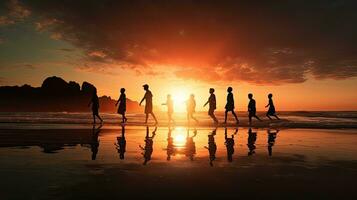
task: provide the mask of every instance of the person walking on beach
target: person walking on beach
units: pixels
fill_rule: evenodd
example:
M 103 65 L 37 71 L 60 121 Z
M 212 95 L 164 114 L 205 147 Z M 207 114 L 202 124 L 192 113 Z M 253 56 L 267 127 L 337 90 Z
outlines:
M 256 114 L 256 102 L 253 98 L 253 94 L 249 93 L 248 96 L 249 100 L 250 100 L 248 105 L 249 119 L 249 125 L 251 125 L 252 117 L 254 117 L 260 121 L 262 121 Z
M 227 91 L 228 93 L 227 98 L 227 102 L 225 108 L 226 109 L 225 112 L 225 120 L 224 122 L 226 125 L 227 121 L 227 116 L 228 112 L 232 112 L 232 113 L 235 118 L 237 125 L 239 122 L 239 121 L 235 112 L 234 111 L 235 106 L 234 105 L 234 99 L 232 91 L 233 90 L 232 87 L 228 87 Z
M 99 115 L 99 99 L 97 95 L 97 91 L 96 88 L 93 92 L 93 94 L 91 100 L 88 105 L 88 107 L 92 105 L 92 110 L 93 120 L 93 124 L 97 123 L 96 122 L 96 117 L 98 117 L 102 124 L 103 121 L 101 117 Z
M 280 120 L 280 119 L 276 114 L 275 107 L 272 99 L 273 95 L 270 93 L 268 96 L 269 102 L 268 100 L 268 104 L 264 107 L 269 107 L 268 112 L 267 110 L 266 116 L 271 120 L 273 119 L 269 116 L 274 116 L 276 119 Z
M 214 92 L 215 91 L 214 88 L 210 88 L 209 91 L 210 95 L 207 102 L 204 104 L 204 108 L 208 103 L 209 105 L 208 115 L 213 119 L 214 123 L 218 124 L 218 121 L 215 115 L 214 116 L 214 112 L 216 108 L 216 98 Z
M 175 122 L 172 117 L 172 115 L 174 111 L 173 110 L 173 101 L 170 94 L 168 94 L 167 97 L 166 103 L 161 104 L 163 105 L 166 105 L 167 107 L 168 121 L 169 125 L 171 122 L 174 123 L 175 123 Z
M 125 88 L 121 88 L 120 90 L 120 94 L 121 93 L 119 98 L 115 105 L 116 106 L 117 106 L 119 102 L 119 104 L 117 112 L 122 115 L 122 123 L 125 123 L 127 120 L 126 116 L 125 118 L 126 106 L 126 101 Z
M 191 94 L 189 99 L 186 101 L 187 115 L 187 119 L 189 124 L 191 117 L 197 124 L 198 122 L 198 121 L 193 115 L 193 113 L 195 113 L 196 102 L 194 96 L 194 94 Z
M 144 90 L 146 91 L 144 96 L 140 102 L 139 104 L 140 106 L 145 99 L 145 112 L 146 116 L 145 123 L 147 123 L 149 114 L 151 114 L 155 121 L 155 124 L 159 123 L 158 122 L 153 112 L 153 107 L 152 98 L 153 96 L 150 90 L 149 89 L 149 85 L 145 84 L 146 85 L 143 85 Z

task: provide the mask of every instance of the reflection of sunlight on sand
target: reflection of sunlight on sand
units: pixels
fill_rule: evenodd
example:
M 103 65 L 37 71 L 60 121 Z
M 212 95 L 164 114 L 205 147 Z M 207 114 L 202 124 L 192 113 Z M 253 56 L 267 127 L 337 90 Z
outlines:
M 179 127 L 175 128 L 173 137 L 174 141 L 174 146 L 179 147 L 184 147 L 185 145 L 186 138 L 185 135 L 185 129 L 182 127 Z

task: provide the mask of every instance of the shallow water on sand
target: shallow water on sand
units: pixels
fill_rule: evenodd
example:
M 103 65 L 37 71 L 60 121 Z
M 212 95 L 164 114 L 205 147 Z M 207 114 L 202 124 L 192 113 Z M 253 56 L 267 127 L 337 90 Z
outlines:
M 17 130 L 0 130 L 0 176 L 3 180 L 0 184 L 2 190 L 1 195 L 5 197 L 19 199 L 27 195 L 36 199 L 58 196 L 65 199 L 69 197 L 67 191 L 84 189 L 79 187 L 84 183 L 90 187 L 98 181 L 102 181 L 110 187 L 114 184 L 132 184 L 144 181 L 148 181 L 155 185 L 162 187 L 170 183 L 174 187 L 179 188 L 186 187 L 183 178 L 187 179 L 194 178 L 203 182 L 197 190 L 209 188 L 212 180 L 226 182 L 222 185 L 235 183 L 237 176 L 243 179 L 241 183 L 252 184 L 267 183 L 273 179 L 286 179 L 286 181 L 304 184 L 311 179 L 323 181 L 326 176 L 335 177 L 335 181 L 348 182 L 349 178 L 355 180 L 356 176 L 357 148 L 357 130 L 289 129 L 278 130 L 274 129 L 222 128 L 152 127 L 141 127 L 129 126 L 118 129 L 108 129 L 96 126 L 95 128 L 81 129 Z M 114 191 L 107 191 L 107 197 L 115 196 Z M 128 186 L 124 192 L 133 192 Z M 145 188 L 149 190 L 150 186 L 145 182 Z M 254 172 L 254 178 L 250 179 L 250 174 Z M 255 175 L 258 170 L 262 175 Z M 101 186 L 95 190 L 102 190 Z M 342 168 L 344 174 L 340 174 Z

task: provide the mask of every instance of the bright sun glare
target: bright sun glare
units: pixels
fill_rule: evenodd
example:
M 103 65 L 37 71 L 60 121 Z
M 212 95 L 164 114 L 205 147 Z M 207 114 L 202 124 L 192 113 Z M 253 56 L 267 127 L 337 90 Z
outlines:
M 185 103 L 188 98 L 189 95 L 186 89 L 179 88 L 174 90 L 173 89 L 172 95 L 171 93 L 174 104 L 174 108 L 175 112 L 186 112 L 186 103 Z

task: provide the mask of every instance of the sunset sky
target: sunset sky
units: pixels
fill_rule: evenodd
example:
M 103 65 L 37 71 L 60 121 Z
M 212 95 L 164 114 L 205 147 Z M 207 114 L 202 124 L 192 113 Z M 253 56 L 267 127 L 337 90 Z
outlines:
M 258 110 L 263 110 L 267 102 L 267 93 L 273 93 L 277 110 L 357 110 L 357 7 L 355 1 L 268 1 L 180 1 L 131 1 L 53 0 L 49 1 L 37 0 L 5 0 L 0 2 L 0 85 L 19 85 L 28 84 L 38 87 L 47 76 L 59 76 L 68 81 L 73 80 L 79 82 L 88 81 L 96 86 L 100 95 L 108 95 L 117 99 L 119 88 L 126 87 L 128 98 L 139 101 L 144 92 L 141 86 L 145 83 L 149 84 L 154 96 L 154 103 L 159 104 L 164 102 L 168 93 L 172 94 L 177 102 L 183 101 L 191 93 L 195 94 L 199 110 L 204 110 L 202 106 L 209 96 L 208 88 L 215 87 L 219 111 L 224 109 L 227 86 L 233 86 L 237 110 L 246 110 L 248 92 L 254 93 Z

